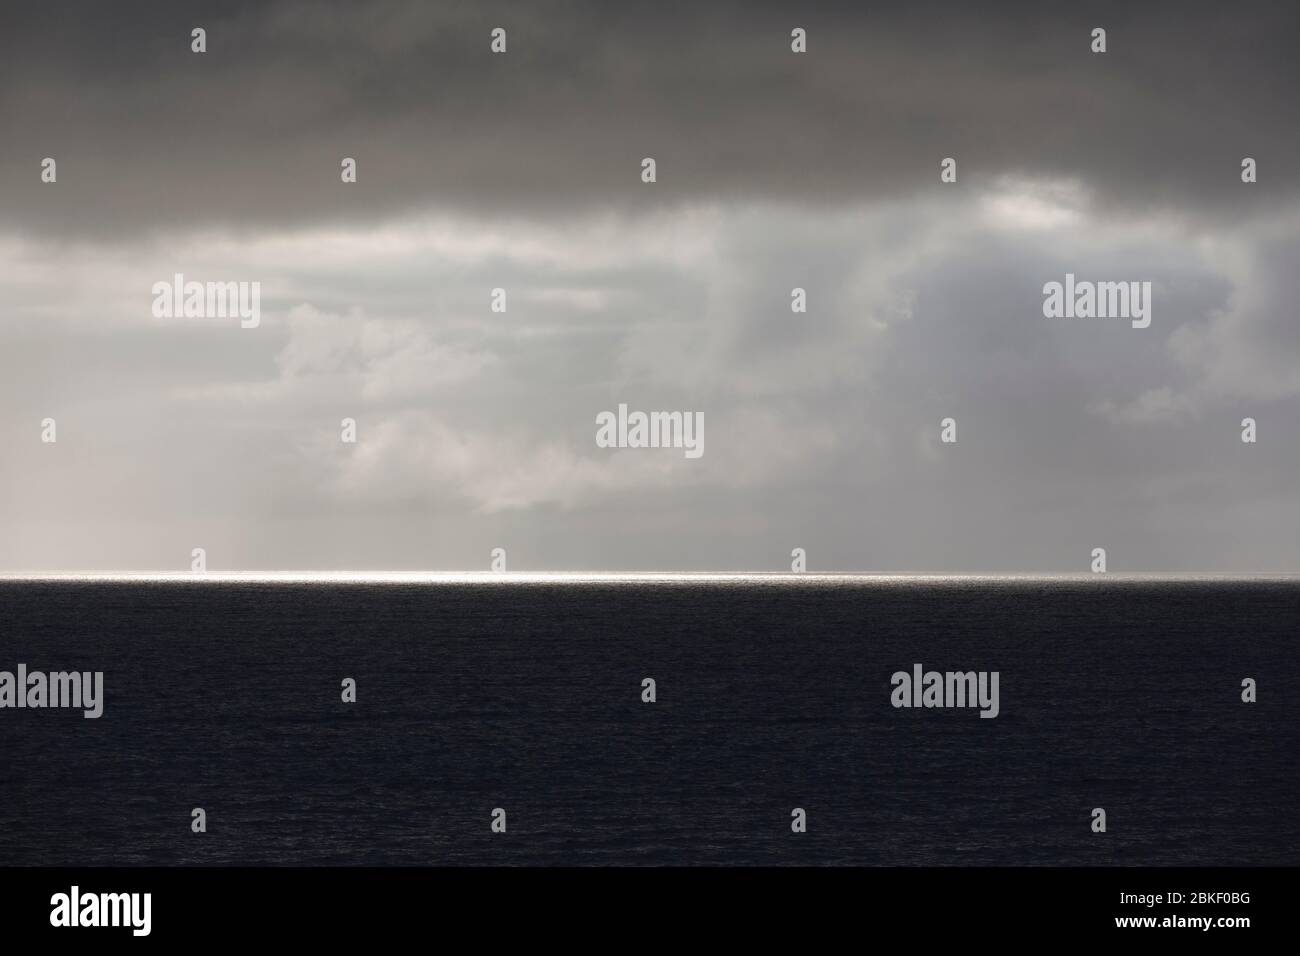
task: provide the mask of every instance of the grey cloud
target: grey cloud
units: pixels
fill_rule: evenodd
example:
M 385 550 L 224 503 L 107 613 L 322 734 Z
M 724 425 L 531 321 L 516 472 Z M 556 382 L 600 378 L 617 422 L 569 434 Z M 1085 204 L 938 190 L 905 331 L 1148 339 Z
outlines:
M 470 210 L 477 216 L 539 215 L 614 207 L 636 212 L 688 202 L 786 198 L 819 205 L 932 190 L 942 156 L 958 157 L 961 183 L 974 185 L 1006 172 L 1084 180 L 1116 217 L 1172 208 L 1189 217 L 1238 221 L 1294 193 L 1297 10 L 1289 4 L 1000 4 L 996 13 L 968 4 L 673 4 L 635 7 L 600 3 L 430 5 L 403 3 L 278 2 L 267 4 L 93 4 L 7 9 L 0 37 L 0 115 L 8 146 L 0 155 L 0 228 L 79 235 L 218 226 L 240 229 L 376 219 L 423 206 Z M 61 163 L 58 189 L 42 188 L 37 164 L 47 154 Z M 512 31 L 508 55 L 488 53 L 488 31 L 497 24 Z M 209 53 L 195 57 L 188 50 L 189 28 L 197 23 L 209 29 Z M 1259 159 L 1261 183 L 1243 189 L 1238 166 L 1244 154 Z M 359 160 L 360 182 L 341 189 L 337 166 L 344 155 Z M 639 184 L 639 160 L 657 158 L 661 177 L 652 191 Z M 1087 31 L 1100 24 L 1109 30 L 1110 53 L 1090 54 Z M 810 53 L 789 53 L 789 29 L 797 23 L 810 31 Z
M 785 569 L 792 546 L 808 547 L 813 570 L 1080 571 L 1092 546 L 1107 546 L 1114 570 L 1295 569 L 1300 523 L 1295 252 L 1300 201 L 1291 182 L 1294 12 L 1283 5 L 947 5 L 664 5 L 166 4 L 7 8 L 0 43 L 0 465 L 0 569 L 179 568 L 203 545 L 213 568 L 483 568 L 491 547 L 507 546 L 514 569 Z M 708 452 L 699 462 L 595 448 L 594 414 L 619 403 L 705 412 Z M 1158 295 L 1152 328 L 1043 319 L 1041 284 L 1064 274 L 1153 281 Z M 148 288 L 173 273 L 263 282 L 261 328 L 151 319 Z M 43 188 L 35 175 L 42 155 L 59 158 L 60 183 Z M 209 27 L 210 54 L 188 54 L 189 26 Z M 491 58 L 487 30 L 508 27 L 511 53 Z M 788 54 L 788 29 L 807 26 L 812 53 Z M 1111 53 L 1087 53 L 1090 26 L 1109 29 Z M 358 157 L 362 182 L 343 188 L 336 163 Z M 660 183 L 640 186 L 640 156 L 659 158 Z M 1261 444 L 1242 446 L 1237 422 L 1258 416 Z M 358 418 L 361 444 L 338 444 L 341 417 Z M 1260 184 L 1238 182 L 1243 154 L 1260 159 Z M 938 160 L 958 157 L 959 185 L 938 183 Z M 39 444 L 37 422 L 57 416 L 60 443 Z M 958 419 L 958 445 L 937 443 L 940 418 Z M 488 312 L 492 287 L 509 289 L 509 313 Z M 789 312 L 791 287 L 808 289 L 808 314 Z
M 1237 279 L 1180 236 L 1177 222 L 1036 228 L 1002 224 L 975 200 L 951 204 L 877 203 L 835 214 L 783 205 L 721 207 L 696 222 L 692 255 L 674 262 L 672 222 L 660 216 L 629 220 L 625 248 L 601 255 L 605 225 L 579 217 L 514 238 L 482 262 L 439 262 L 420 250 L 426 226 L 411 224 L 415 239 L 393 239 L 396 283 L 371 302 L 370 262 L 333 249 L 326 266 L 311 269 L 312 234 L 257 256 L 272 274 L 289 275 L 305 303 L 275 309 L 258 330 L 124 325 L 89 344 L 66 327 L 46 325 L 41 375 L 23 384 L 7 424 L 10 516 L 4 566 L 165 566 L 201 543 L 227 567 L 464 567 L 499 543 L 512 548 L 514 567 L 781 568 L 791 546 L 808 547 L 818 568 L 913 570 L 1078 570 L 1093 545 L 1108 546 L 1116 569 L 1275 568 L 1293 566 L 1300 497 L 1286 477 L 1300 462 L 1285 425 L 1296 400 L 1253 408 L 1267 428 L 1268 446 L 1245 448 L 1237 439 L 1238 407 L 1192 391 L 1198 416 L 1176 415 L 1155 431 L 1106 413 L 1158 387 L 1180 396 L 1194 382 L 1169 343 L 1230 313 Z M 1167 291 L 1151 328 L 1043 320 L 1041 283 L 1068 268 L 1154 278 Z M 705 411 L 709 451 L 700 462 L 595 449 L 593 415 L 620 402 Z M 1267 238 L 1244 233 L 1239 256 L 1274 271 Z M 64 437 L 55 449 L 33 442 L 34 421 L 58 413 Z M 491 318 L 485 293 L 493 281 L 511 289 L 511 312 Z M 617 307 L 584 313 L 571 306 L 573 291 L 617 298 Z M 356 416 L 363 439 L 354 451 L 338 445 L 338 420 Z M 789 313 L 789 286 L 808 282 L 810 313 Z M 958 418 L 959 445 L 937 447 L 938 420 Z M 356 307 L 332 314 L 313 305 L 312 288 Z M 457 233 L 472 250 L 493 228 L 466 222 Z M 114 532 L 112 521 L 130 518 L 149 534 Z M 83 368 L 113 369 L 82 383 Z M 369 249 L 364 231 L 349 242 Z

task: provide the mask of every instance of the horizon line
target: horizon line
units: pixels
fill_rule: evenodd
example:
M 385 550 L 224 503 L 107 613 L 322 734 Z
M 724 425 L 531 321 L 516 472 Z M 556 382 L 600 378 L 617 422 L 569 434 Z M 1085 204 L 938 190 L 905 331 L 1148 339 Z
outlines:
M 904 572 L 850 571 L 806 572 L 784 571 L 455 571 L 297 570 L 291 571 L 57 571 L 0 572 L 0 582 L 47 581 L 98 581 L 190 583 L 256 582 L 305 583 L 561 583 L 639 581 L 685 581 L 762 579 L 766 581 L 871 580 L 880 582 L 1006 580 L 1168 580 L 1259 580 L 1300 578 L 1300 571 L 1224 572 L 1217 571 L 1195 572 Z

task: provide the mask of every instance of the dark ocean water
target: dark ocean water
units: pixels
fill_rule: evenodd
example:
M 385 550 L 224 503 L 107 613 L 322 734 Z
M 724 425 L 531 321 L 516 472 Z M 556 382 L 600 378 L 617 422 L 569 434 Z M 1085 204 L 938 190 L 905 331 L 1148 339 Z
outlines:
M 445 584 L 0 582 L 0 670 L 104 670 L 105 716 L 87 721 L 76 711 L 0 709 L 0 864 L 1298 864 L 1300 856 L 1300 585 L 1294 582 L 972 581 L 900 583 L 757 579 L 748 581 Z M 938 670 L 999 670 L 1001 716 L 980 720 L 976 710 L 893 709 L 889 676 L 918 662 Z M 1242 677 L 1259 681 L 1258 703 L 1240 702 Z M 208 833 L 190 833 L 191 808 L 207 810 Z M 1108 833 L 1090 832 L 1091 808 L 1106 808 Z M 507 809 L 507 833 L 489 832 L 492 808 Z M 807 810 L 808 833 L 791 833 L 791 808 Z M 342 678 L 358 680 L 358 703 L 340 701 Z M 657 703 L 641 703 L 642 678 L 657 680 Z

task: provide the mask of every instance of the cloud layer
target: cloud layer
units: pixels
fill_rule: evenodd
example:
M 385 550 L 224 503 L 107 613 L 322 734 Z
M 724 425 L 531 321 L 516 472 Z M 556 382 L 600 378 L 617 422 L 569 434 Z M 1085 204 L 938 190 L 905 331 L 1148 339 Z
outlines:
M 279 4 L 186 8 L 176 5 L 7 12 L 0 66 L 0 120 L 12 134 L 0 157 L 0 570 L 183 569 L 199 545 L 214 569 L 483 568 L 492 547 L 507 547 L 515 569 L 784 569 L 802 546 L 813 570 L 1085 571 L 1092 547 L 1106 546 L 1113 570 L 1295 570 L 1300 564 L 1300 336 L 1294 314 L 1300 197 L 1286 174 L 1295 156 L 1293 14 L 1279 5 L 1223 12 L 1193 5 L 1077 9 L 1036 4 L 994 16 L 955 5 L 864 12 L 857 6 L 722 5 L 630 13 L 595 4 L 468 6 Z M 1042 285 L 1065 275 L 1153 282 L 1153 325 L 1043 318 Z M 625 401 L 634 408 L 703 411 L 707 454 L 597 449 L 594 416 Z M 150 287 L 180 271 L 195 279 L 260 281 L 263 323 L 152 317 Z M 491 56 L 487 31 L 506 26 L 510 52 Z M 191 26 L 208 28 L 208 54 L 189 53 Z M 790 27 L 808 29 L 809 53 L 789 53 Z M 339 183 L 340 157 L 358 158 L 359 182 Z M 1092 26 L 1108 28 L 1108 54 L 1088 52 Z M 41 157 L 58 158 L 59 182 L 40 183 Z M 640 183 L 641 157 L 657 157 L 659 182 Z M 942 157 L 958 159 L 958 183 L 939 182 Z M 1260 182 L 1242 184 L 1239 163 L 1257 157 Z M 1258 419 L 1259 443 L 1239 441 L 1244 416 Z M 341 419 L 357 420 L 358 444 L 339 442 Z M 58 443 L 39 442 L 43 418 L 58 420 Z M 958 443 L 938 441 L 944 417 L 957 419 Z M 807 289 L 808 312 L 790 312 L 792 288 Z M 507 312 L 490 310 L 494 288 L 507 290 Z

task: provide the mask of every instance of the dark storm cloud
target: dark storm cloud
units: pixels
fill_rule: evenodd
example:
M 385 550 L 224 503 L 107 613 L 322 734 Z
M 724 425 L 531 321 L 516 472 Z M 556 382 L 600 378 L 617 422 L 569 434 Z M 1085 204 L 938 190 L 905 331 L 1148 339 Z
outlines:
M 786 199 L 827 204 L 910 192 L 936 184 L 940 158 L 957 157 L 962 185 L 1009 174 L 1078 179 L 1115 215 L 1139 215 L 1154 207 L 1234 220 L 1294 192 L 1297 7 L 1293 4 L 998 4 L 994 15 L 976 4 L 642 4 L 178 3 L 7 5 L 0 39 L 0 229 L 91 236 L 144 228 L 289 227 L 311 221 L 371 219 L 426 205 L 458 208 L 474 215 L 538 215 L 699 199 Z M 47 155 L 59 162 L 58 191 L 41 188 L 38 163 Z M 1243 190 L 1238 163 L 1249 154 L 1260 163 L 1260 185 Z M 654 155 L 660 179 L 651 193 L 639 183 L 639 161 Z M 340 189 L 339 160 L 348 155 L 359 162 L 359 184 Z M 506 56 L 489 53 L 489 31 L 499 25 L 510 31 Z M 794 25 L 808 29 L 809 54 L 791 54 L 788 35 Z M 1090 53 L 1089 30 L 1108 29 L 1109 53 Z M 208 29 L 208 53 L 188 51 L 193 26 Z

